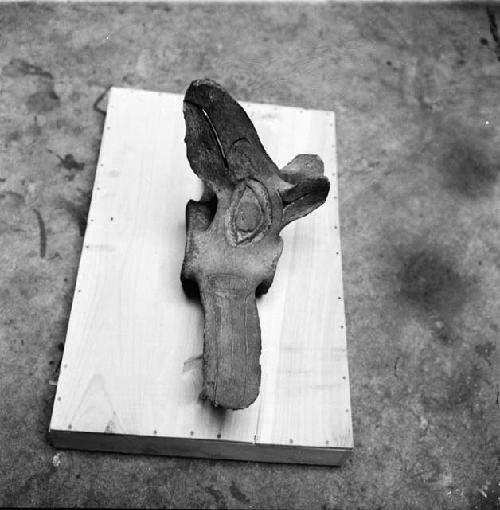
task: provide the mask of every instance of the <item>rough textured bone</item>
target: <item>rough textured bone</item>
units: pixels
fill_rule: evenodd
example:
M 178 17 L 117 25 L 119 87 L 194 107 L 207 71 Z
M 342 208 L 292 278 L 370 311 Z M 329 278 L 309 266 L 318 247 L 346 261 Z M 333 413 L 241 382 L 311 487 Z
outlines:
M 266 153 L 253 125 L 243 109 L 221 86 L 209 79 L 191 82 L 184 99 L 187 156 L 193 171 L 205 182 L 205 193 L 200 201 L 189 201 L 186 210 L 187 238 L 181 277 L 185 288 L 189 290 L 194 282 L 199 291 L 205 318 L 203 374 L 204 378 L 203 397 L 208 399 L 216 406 L 232 409 L 246 408 L 258 397 L 261 372 L 260 365 L 261 339 L 259 319 L 256 304 L 256 293 L 265 293 L 270 287 L 282 249 L 281 230 L 287 224 L 311 212 L 325 201 L 329 190 L 329 181 L 323 174 L 323 163 L 316 155 L 298 155 L 280 171 Z

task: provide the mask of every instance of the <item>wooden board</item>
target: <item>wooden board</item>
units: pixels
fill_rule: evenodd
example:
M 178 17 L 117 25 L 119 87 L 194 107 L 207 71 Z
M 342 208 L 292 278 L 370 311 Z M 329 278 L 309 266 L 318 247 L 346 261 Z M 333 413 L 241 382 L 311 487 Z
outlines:
M 208 402 L 200 400 L 203 334 L 203 318 L 199 303 L 186 298 L 180 283 L 180 269 L 184 253 L 186 201 L 200 198 L 201 184 L 189 167 L 185 153 L 182 95 L 113 88 L 110 97 L 93 193 L 50 428 L 51 439 L 55 447 L 219 458 L 338 465 L 353 446 L 350 406 L 338 214 L 334 113 L 268 105 L 243 103 L 270 156 L 281 168 L 298 153 L 319 153 L 325 164 L 325 172 L 333 185 L 326 204 L 308 216 L 283 229 L 284 248 L 270 292 L 258 300 L 262 334 L 262 380 L 260 397 L 248 409 L 237 411 L 214 409 Z

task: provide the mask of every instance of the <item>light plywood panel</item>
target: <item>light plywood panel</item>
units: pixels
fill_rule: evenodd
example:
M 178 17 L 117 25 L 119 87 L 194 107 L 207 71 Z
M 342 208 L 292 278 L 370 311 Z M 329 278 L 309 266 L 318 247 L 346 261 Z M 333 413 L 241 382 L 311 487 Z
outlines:
M 200 197 L 201 184 L 189 167 L 185 153 L 182 95 L 113 88 L 110 97 L 89 215 L 50 428 L 53 443 L 59 447 L 287 462 L 338 464 L 352 447 L 352 440 L 338 213 L 334 112 L 314 111 L 280 106 L 243 103 L 270 156 L 281 168 L 298 153 L 319 153 L 332 186 L 327 202 L 312 214 L 287 226 L 283 231 L 284 248 L 271 290 L 258 301 L 262 333 L 262 381 L 260 397 L 248 409 L 237 411 L 216 410 L 207 402 L 199 400 L 202 373 L 203 319 L 200 304 L 185 298 L 179 278 L 184 251 L 186 201 Z

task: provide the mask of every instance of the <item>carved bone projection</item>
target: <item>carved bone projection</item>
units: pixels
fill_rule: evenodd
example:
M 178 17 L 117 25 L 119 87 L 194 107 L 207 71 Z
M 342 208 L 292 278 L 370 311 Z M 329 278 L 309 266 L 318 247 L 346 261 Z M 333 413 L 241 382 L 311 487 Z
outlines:
M 316 155 L 298 155 L 280 171 L 264 149 L 252 123 L 243 109 L 221 86 L 209 79 L 191 82 L 184 99 L 187 154 L 192 170 L 205 184 L 205 191 L 200 201 L 189 200 L 186 210 L 187 238 L 181 277 L 186 291 L 194 284 L 199 291 L 205 319 L 203 365 L 204 386 L 201 396 L 210 400 L 214 406 L 232 409 L 245 408 L 254 402 L 259 392 L 261 373 L 260 365 L 261 341 L 260 327 L 255 295 L 267 292 L 273 280 L 277 263 L 282 251 L 281 229 L 289 223 L 311 212 L 325 201 L 329 191 L 329 181 L 323 174 L 323 162 Z

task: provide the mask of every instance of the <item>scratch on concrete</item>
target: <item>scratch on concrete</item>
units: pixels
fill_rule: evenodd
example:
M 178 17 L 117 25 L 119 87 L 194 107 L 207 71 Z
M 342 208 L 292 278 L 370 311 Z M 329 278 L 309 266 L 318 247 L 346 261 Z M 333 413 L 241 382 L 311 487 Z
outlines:
M 46 230 L 44 221 L 40 212 L 35 208 L 33 208 L 33 212 L 35 213 L 37 220 L 39 228 L 40 234 L 40 257 L 44 259 L 46 252 Z
M 397 371 L 398 367 L 398 363 L 400 358 L 400 356 L 397 356 L 394 363 L 394 373 L 395 377 L 398 377 Z
M 492 7 L 486 7 L 486 11 L 489 21 L 489 30 L 495 44 L 494 51 L 496 55 L 499 62 L 500 62 L 500 36 L 498 30 L 498 26 L 495 14 Z
M 109 85 L 97 98 L 93 104 L 93 110 L 103 115 L 106 115 L 106 109 L 103 109 L 100 105 L 100 104 L 104 99 L 109 92 L 111 88 Z
M 49 72 L 44 70 L 39 66 L 34 65 L 22 59 L 14 58 L 3 68 L 3 72 L 8 76 L 12 76 L 13 77 L 27 75 L 38 76 L 52 80 L 54 76 Z

